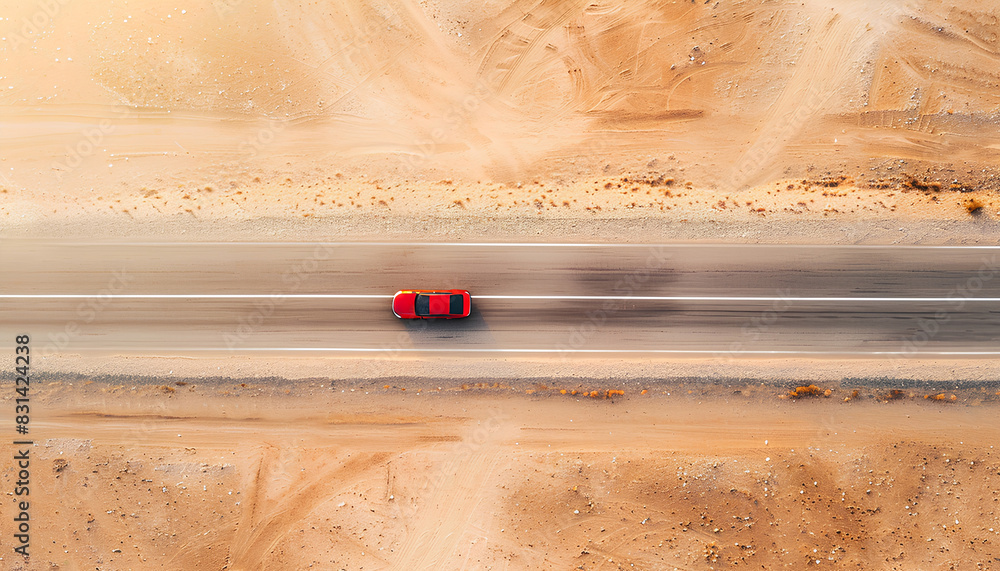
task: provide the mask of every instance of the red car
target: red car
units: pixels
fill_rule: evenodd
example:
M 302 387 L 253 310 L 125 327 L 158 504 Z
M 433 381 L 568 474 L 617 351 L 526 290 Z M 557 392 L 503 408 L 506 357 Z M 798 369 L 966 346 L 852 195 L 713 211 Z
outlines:
M 464 290 L 401 290 L 394 295 L 392 306 L 394 314 L 401 319 L 427 319 L 436 318 L 447 319 L 464 318 L 470 314 L 471 304 L 471 297 L 468 291 Z

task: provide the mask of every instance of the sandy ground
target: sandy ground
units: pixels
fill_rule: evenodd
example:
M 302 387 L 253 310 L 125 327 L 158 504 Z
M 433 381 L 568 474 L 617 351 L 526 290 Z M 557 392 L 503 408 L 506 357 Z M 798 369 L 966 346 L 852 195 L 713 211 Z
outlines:
M 36 392 L 31 475 L 34 518 L 47 519 L 33 534 L 32 569 L 731 569 L 735 568 L 926 569 L 991 569 L 1000 555 L 997 513 L 1000 465 L 995 449 L 1000 386 L 898 388 L 822 383 L 814 396 L 792 397 L 796 383 L 658 383 L 639 387 L 593 382 L 380 385 L 355 382 L 187 379 L 160 385 L 138 378 L 53 380 Z M 2 471 L 3 488 L 12 490 L 14 474 Z M 19 569 L 18 562 L 4 553 L 5 568 Z
M 176 235 L 202 223 L 269 220 L 267 231 L 302 230 L 301 219 L 310 219 L 309 231 L 337 234 L 343 222 L 394 220 L 408 236 L 454 231 L 471 219 L 488 218 L 511 234 L 563 230 L 539 224 L 550 220 L 660 221 L 681 237 L 698 237 L 684 222 L 741 226 L 757 241 L 803 220 L 856 224 L 889 219 L 918 230 L 975 216 L 995 234 L 1000 153 L 996 10 L 991 1 L 970 1 L 957 8 L 930 1 L 654 3 L 637 0 L 608 7 L 571 1 L 470 3 L 402 2 L 389 7 L 362 1 L 313 5 L 227 0 L 184 8 L 145 2 L 57 2 L 51 15 L 32 3 L 10 3 L 0 54 L 0 220 L 5 232 L 23 235 L 148 233 L 150 225 L 169 224 Z M 411 222 L 417 217 L 437 221 L 430 229 Z M 962 238 L 975 240 L 976 226 Z
M 936 0 L 757 1 L 601 3 L 569 1 L 296 3 L 219 0 L 185 6 L 142 0 L 0 2 L 0 236 L 11 237 L 135 238 L 232 240 L 353 238 L 901 243 L 995 243 L 1000 236 L 999 13 L 992 0 L 966 0 L 956 7 Z M 504 363 L 495 379 L 462 379 L 462 362 L 379 363 L 346 361 L 91 359 L 61 354 L 36 377 L 32 429 L 32 561 L 0 553 L 4 569 L 776 569 L 989 569 L 999 567 L 996 367 L 994 362 L 600 362 L 551 371 L 537 362 Z M 811 381 L 831 395 L 791 399 L 789 391 Z M 6 460 L 0 478 L 11 503 L 16 472 Z M 4 411 L 13 408 L 6 377 Z

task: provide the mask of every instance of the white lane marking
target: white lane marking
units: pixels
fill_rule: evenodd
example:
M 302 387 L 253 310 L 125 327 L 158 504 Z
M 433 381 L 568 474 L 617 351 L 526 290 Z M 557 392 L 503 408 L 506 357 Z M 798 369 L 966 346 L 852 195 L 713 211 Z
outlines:
M 518 353 L 545 354 L 564 353 L 587 354 L 706 354 L 723 356 L 736 355 L 825 355 L 848 356 L 892 356 L 896 355 L 917 356 L 999 356 L 1000 351 L 859 351 L 767 350 L 740 350 L 736 351 L 724 349 L 711 350 L 683 349 L 613 349 L 505 348 L 399 348 L 349 347 L 240 347 L 239 352 L 330 352 L 381 353 Z M 115 347 L 109 348 L 78 348 L 73 351 L 138 351 L 161 352 L 234 352 L 233 348 L 223 347 L 210 348 L 202 347 L 178 348 L 138 348 L 134 349 Z
M 282 298 L 305 299 L 390 299 L 394 296 L 390 294 L 0 294 L 0 299 L 6 298 L 13 299 L 89 299 L 93 298 L 106 299 L 267 299 Z
M 657 247 L 680 248 L 769 248 L 842 249 L 883 249 L 888 250 L 911 249 L 944 249 L 953 250 L 1000 249 L 1000 245 L 824 245 L 798 244 L 746 244 L 742 243 L 724 244 L 694 243 L 517 243 L 491 242 L 121 242 L 53 242 L 52 244 L 63 246 L 258 246 L 322 246 L 383 247 L 387 246 L 398 247 L 505 247 L 606 248 L 642 248 Z
M 984 302 L 995 303 L 1000 302 L 1000 298 L 996 297 L 981 298 L 971 297 L 844 297 L 837 296 L 799 297 L 765 296 L 597 296 L 575 295 L 472 295 L 473 300 L 532 300 L 633 301 L 718 301 L 735 302 L 758 301 L 807 302 L 921 302 L 928 303 L 951 302 Z M 0 294 L 0 299 L 187 299 L 366 299 L 390 299 L 394 296 L 390 294 Z
M 824 301 L 847 302 L 857 301 L 868 302 L 884 301 L 897 302 L 935 302 L 964 301 L 1000 302 L 1000 298 L 928 297 L 924 298 L 908 297 L 779 297 L 771 296 L 543 296 L 513 296 L 491 295 L 472 295 L 473 300 L 480 299 L 540 300 L 605 300 L 636 301 L 790 301 Z

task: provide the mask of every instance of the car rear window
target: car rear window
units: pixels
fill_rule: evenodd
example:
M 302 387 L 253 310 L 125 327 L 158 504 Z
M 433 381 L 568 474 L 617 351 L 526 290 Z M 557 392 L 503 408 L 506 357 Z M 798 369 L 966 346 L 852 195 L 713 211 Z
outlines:
M 456 294 L 450 295 L 450 314 L 455 315 L 460 315 L 464 313 L 464 300 L 462 295 Z
M 414 309 L 415 314 L 419 316 L 426 316 L 430 314 L 429 307 L 429 297 L 425 295 L 418 294 L 415 298 L 415 302 Z

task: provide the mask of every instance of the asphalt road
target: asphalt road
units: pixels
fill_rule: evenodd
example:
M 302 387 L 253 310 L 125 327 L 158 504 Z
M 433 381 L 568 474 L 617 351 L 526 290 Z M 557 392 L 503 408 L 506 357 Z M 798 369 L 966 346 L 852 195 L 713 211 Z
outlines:
M 707 355 L 723 358 L 763 355 L 1000 356 L 1000 247 L 882 247 L 699 245 L 579 245 L 320 243 L 162 243 L 98 244 L 13 241 L 0 245 L 5 270 L 0 279 L 0 309 L 5 337 L 28 331 L 41 351 L 159 354 L 282 352 L 325 354 L 355 353 L 370 357 L 455 353 L 476 355 L 536 353 L 581 359 L 593 355 Z M 473 314 L 463 321 L 409 322 L 395 319 L 388 304 L 392 293 L 403 288 L 465 288 L 473 294 Z

